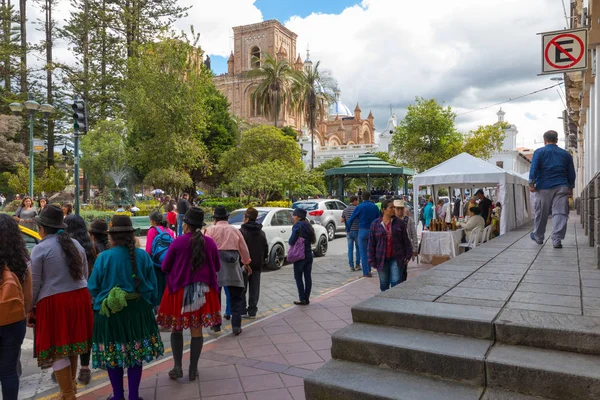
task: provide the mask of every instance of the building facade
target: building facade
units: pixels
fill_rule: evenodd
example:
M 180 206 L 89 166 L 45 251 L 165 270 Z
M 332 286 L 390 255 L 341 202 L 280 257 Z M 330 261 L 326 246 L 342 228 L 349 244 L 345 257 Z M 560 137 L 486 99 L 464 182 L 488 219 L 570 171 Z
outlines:
M 297 35 L 274 19 L 260 23 L 234 27 L 234 48 L 228 60 L 228 73 L 215 77 L 215 85 L 227 98 L 230 104 L 230 110 L 232 114 L 253 124 L 273 124 L 273 120 L 265 117 L 258 112 L 259 107 L 252 101 L 252 94 L 261 79 L 247 77 L 248 72 L 259 67 L 266 52 L 280 60 L 287 60 L 297 71 L 312 64 L 308 51 L 305 62 L 297 52 L 296 43 Z M 371 112 L 363 119 L 358 103 L 352 112 L 342 101 L 340 89 L 335 91 L 335 100 L 329 107 L 328 115 L 324 115 L 316 122 L 314 132 L 314 149 L 311 148 L 311 133 L 301 112 L 283 109 L 278 119 L 278 127 L 291 126 L 300 132 L 299 141 L 306 153 L 305 161 L 308 165 L 314 152 L 314 162 L 316 166 L 324 161 L 336 157 L 347 159 L 356 158 L 360 154 L 377 150 L 377 135 L 375 129 L 374 118 Z
M 488 161 L 488 162 L 508 171 L 521 175 L 529 172 L 531 164 L 531 160 L 527 156 L 517 149 L 517 139 L 518 131 L 515 125 L 509 124 L 504 131 L 505 135 L 501 149 L 493 153 Z M 505 123 L 505 112 L 500 108 L 497 114 L 498 118 L 498 123 Z

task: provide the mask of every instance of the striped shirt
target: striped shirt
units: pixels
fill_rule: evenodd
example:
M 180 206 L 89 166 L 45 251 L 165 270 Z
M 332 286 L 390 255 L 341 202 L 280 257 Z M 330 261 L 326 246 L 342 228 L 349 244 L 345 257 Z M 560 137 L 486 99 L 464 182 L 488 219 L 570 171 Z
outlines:
M 343 210 L 342 217 L 346 223 L 349 221 L 354 211 L 357 206 L 353 205 L 349 205 L 348 207 Z M 359 229 L 358 223 L 358 219 L 355 219 L 352 224 L 350 228 L 351 231 L 358 231 Z
M 83 265 L 83 278 L 79 280 L 75 280 L 70 276 L 68 265 L 56 234 L 46 236 L 37 246 L 36 244 L 31 253 L 31 265 L 33 289 L 33 296 L 32 305 L 47 297 L 58 294 L 85 288 L 87 287 L 88 266 L 85 251 L 83 248 L 76 240 L 72 239 L 82 259 Z

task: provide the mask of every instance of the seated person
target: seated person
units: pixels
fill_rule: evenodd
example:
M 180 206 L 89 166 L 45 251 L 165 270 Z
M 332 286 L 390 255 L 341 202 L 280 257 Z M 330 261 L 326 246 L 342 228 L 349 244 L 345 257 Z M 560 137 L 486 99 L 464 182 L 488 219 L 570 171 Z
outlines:
M 467 222 L 462 225 L 465 231 L 465 236 L 467 241 L 469 241 L 471 233 L 475 228 L 480 227 L 480 233 L 485 227 L 485 220 L 480 216 L 481 212 L 479 207 L 471 207 L 469 210 L 469 218 Z
M 494 210 L 493 208 L 492 217 L 492 226 L 493 226 L 492 230 L 495 236 L 499 236 L 500 235 L 500 231 L 501 209 L 501 202 L 496 202 Z

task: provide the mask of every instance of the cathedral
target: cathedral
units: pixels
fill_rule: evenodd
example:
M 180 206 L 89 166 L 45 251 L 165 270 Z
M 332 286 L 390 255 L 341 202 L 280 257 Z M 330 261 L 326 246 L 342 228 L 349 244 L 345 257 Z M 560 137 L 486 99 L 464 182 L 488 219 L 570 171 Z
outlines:
M 230 54 L 227 73 L 215 77 L 215 85 L 229 100 L 231 113 L 254 124 L 273 124 L 272 120 L 259 115 L 257 106 L 252 100 L 252 94 L 259 83 L 260 79 L 247 77 L 247 72 L 258 67 L 265 53 L 275 56 L 279 60 L 287 60 L 296 71 L 311 65 L 308 52 L 305 62 L 297 52 L 296 43 L 297 35 L 275 19 L 256 24 L 233 27 L 234 50 Z M 335 101 L 329 106 L 328 116 L 322 116 L 320 121 L 316 121 L 314 135 L 315 149 L 315 159 L 322 160 L 336 156 L 343 156 L 343 158 L 353 158 L 368 151 L 375 151 L 377 147 L 374 118 L 371 112 L 365 120 L 361 115 L 361 110 L 358 103 L 353 112 L 341 101 L 341 92 L 337 89 Z M 290 126 L 301 133 L 299 140 L 304 148 L 308 150 L 310 133 L 307 129 L 307 122 L 299 111 L 283 110 L 278 119 L 279 127 Z

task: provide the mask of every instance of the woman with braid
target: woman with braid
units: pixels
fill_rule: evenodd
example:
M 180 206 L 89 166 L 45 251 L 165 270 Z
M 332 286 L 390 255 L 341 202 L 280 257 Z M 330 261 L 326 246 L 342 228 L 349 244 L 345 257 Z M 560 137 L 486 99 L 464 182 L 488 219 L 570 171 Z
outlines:
M 94 299 L 94 323 L 92 351 L 92 368 L 102 368 L 107 370 L 113 390 L 113 394 L 110 400 L 125 400 L 123 378 L 125 368 L 127 368 L 128 382 L 128 400 L 142 400 L 139 396 L 139 387 L 142 375 L 142 362 L 149 362 L 163 354 L 164 348 L 154 316 L 153 309 L 157 299 L 156 280 L 152 261 L 145 251 L 136 247 L 133 227 L 130 217 L 122 215 L 114 215 L 108 229 L 111 248 L 98 255 L 88 283 L 88 289 Z
M 220 260 L 217 246 L 211 238 L 204 236 L 201 230 L 204 225 L 204 211 L 197 207 L 190 207 L 182 219 L 183 225 L 183 234 L 173 241 L 162 264 L 162 269 L 167 275 L 167 287 L 164 292 L 157 316 L 158 323 L 162 326 L 172 328 L 171 339 L 171 345 L 173 352 L 174 367 L 169 373 L 169 379 L 183 378 L 182 360 L 183 348 L 183 329 L 190 329 L 192 338 L 190 348 L 189 381 L 196 380 L 198 372 L 198 363 L 203 345 L 202 328 L 221 324 L 220 308 L 217 278 L 217 273 L 220 269 Z
M 33 291 L 33 301 L 36 313 L 29 316 L 30 325 L 35 320 L 36 357 L 41 368 L 53 368 L 62 395 L 61 399 L 74 400 L 76 391 L 75 380 L 79 356 L 88 352 L 91 344 L 93 324 L 93 318 L 90 295 L 87 289 L 88 266 L 85 251 L 79 243 L 68 235 L 61 208 L 55 205 L 48 205 L 36 219 L 42 242 L 32 249 L 31 260 Z
M 79 215 L 71 214 L 64 219 L 64 223 L 67 225 L 66 232 L 84 248 L 86 255 L 86 259 L 88 267 L 88 274 L 85 279 L 87 279 L 91 273 L 97 254 L 94 248 L 94 245 L 87 230 L 86 224 L 83 218 Z M 91 354 L 91 350 L 80 356 L 81 366 L 77 380 L 80 384 L 87 385 L 91 382 L 90 358 Z

